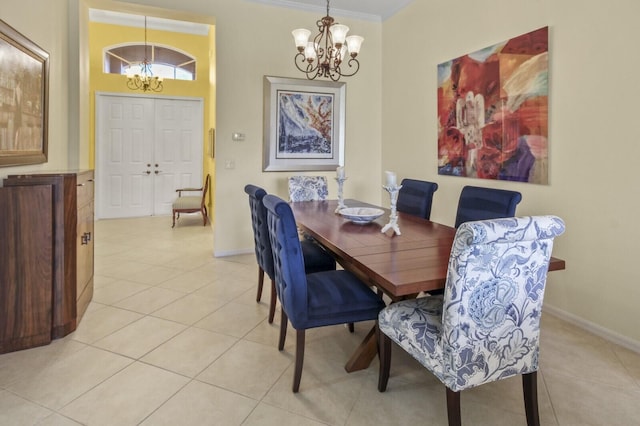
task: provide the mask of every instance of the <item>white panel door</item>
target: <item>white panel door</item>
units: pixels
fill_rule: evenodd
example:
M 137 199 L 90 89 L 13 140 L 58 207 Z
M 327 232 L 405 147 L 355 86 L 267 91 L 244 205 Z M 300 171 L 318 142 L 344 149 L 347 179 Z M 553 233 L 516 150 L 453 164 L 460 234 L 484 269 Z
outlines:
M 155 188 L 154 193 L 154 214 L 171 214 L 171 206 L 176 196 L 176 188 L 198 188 L 202 186 L 203 138 L 202 132 L 203 124 L 203 113 L 202 102 L 198 100 L 164 99 L 157 99 L 155 108 L 156 122 L 154 161 Z
M 98 96 L 96 106 L 97 115 L 96 150 L 96 198 L 97 214 L 99 218 L 109 218 L 146 216 L 153 214 L 153 178 L 151 170 L 153 156 L 154 124 L 154 99 L 136 97 Z
M 198 187 L 202 186 L 203 116 L 203 100 L 154 98 L 100 94 L 96 98 L 96 212 L 98 218 L 112 218 L 170 214 L 172 202 L 177 195 L 175 189 L 183 187 Z

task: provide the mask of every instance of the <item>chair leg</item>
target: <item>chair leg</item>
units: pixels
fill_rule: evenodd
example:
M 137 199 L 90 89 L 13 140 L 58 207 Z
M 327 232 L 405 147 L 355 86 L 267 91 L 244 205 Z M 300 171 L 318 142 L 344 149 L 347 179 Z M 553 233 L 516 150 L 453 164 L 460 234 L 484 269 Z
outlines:
M 269 315 L 268 321 L 270 324 L 273 323 L 274 318 L 275 314 L 276 304 L 277 295 L 276 291 L 275 282 L 274 280 L 271 280 L 271 294 L 270 298 Z
M 203 226 L 206 226 L 207 220 L 207 215 L 206 208 L 202 208 L 204 209 L 201 211 L 203 218 Z
M 534 372 L 522 375 L 525 407 L 527 422 L 527 426 L 539 426 L 540 423 L 539 418 L 537 391 L 537 372 Z
M 264 280 L 264 276 L 265 274 L 263 269 L 259 266 L 258 267 L 258 286 L 256 298 L 256 302 L 260 302 L 262 293 Z
M 295 367 L 294 374 L 293 385 L 292 389 L 294 393 L 297 393 L 299 390 L 304 359 L 305 334 L 305 330 L 303 329 L 301 330 L 297 330 L 296 343 Z
M 385 392 L 388 382 L 390 370 L 391 354 L 391 339 L 377 328 L 376 332 L 378 337 L 378 345 L 379 369 L 379 373 L 378 388 L 379 392 Z
M 355 329 L 354 323 L 348 323 L 348 328 L 350 333 L 354 333 Z
M 461 426 L 460 400 L 460 392 L 455 392 L 446 387 L 447 410 L 448 414 L 448 422 L 449 426 Z
M 175 226 L 176 217 L 176 213 L 174 209 L 172 213 L 173 219 L 172 228 L 176 227 Z
M 281 318 L 280 333 L 278 346 L 278 350 L 282 351 L 283 350 L 286 338 L 286 334 L 288 322 L 288 318 L 284 310 L 285 309 L 281 309 Z

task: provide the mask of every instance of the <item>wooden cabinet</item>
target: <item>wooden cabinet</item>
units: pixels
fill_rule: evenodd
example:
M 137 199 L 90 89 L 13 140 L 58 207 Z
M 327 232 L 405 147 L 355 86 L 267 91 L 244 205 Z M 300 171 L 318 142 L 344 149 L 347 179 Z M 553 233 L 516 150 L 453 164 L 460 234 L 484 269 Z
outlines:
M 77 322 L 79 322 L 83 315 L 92 298 L 93 294 L 94 256 L 94 193 L 93 172 L 89 175 L 83 175 L 81 181 L 77 180 L 77 222 L 76 253 L 76 300 Z
M 52 187 L 48 184 L 37 186 L 0 188 L 0 353 L 24 349 L 49 343 L 51 341 L 52 313 L 53 231 Z
M 51 338 L 58 338 L 66 335 L 75 330 L 93 295 L 93 266 L 94 254 L 93 247 L 94 237 L 93 233 L 94 201 L 94 175 L 92 170 L 52 173 L 39 173 L 8 176 L 4 181 L 4 187 L 40 185 L 51 185 L 53 200 L 53 252 L 52 321 Z

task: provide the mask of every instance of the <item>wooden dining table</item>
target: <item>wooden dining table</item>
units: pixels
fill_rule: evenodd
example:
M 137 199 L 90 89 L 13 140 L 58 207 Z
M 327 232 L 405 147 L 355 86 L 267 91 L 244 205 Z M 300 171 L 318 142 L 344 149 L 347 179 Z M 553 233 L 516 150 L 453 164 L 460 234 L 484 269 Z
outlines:
M 332 253 L 340 265 L 357 276 L 366 283 L 375 287 L 394 301 L 415 297 L 420 293 L 443 289 L 446 281 L 449 257 L 456 230 L 455 228 L 399 212 L 397 222 L 402 235 L 397 235 L 391 229 L 382 234 L 381 229 L 389 220 L 390 211 L 384 208 L 385 213 L 377 219 L 367 224 L 356 224 L 335 213 L 338 200 L 319 201 L 293 202 L 291 205 L 298 227 Z M 344 368 L 349 372 L 367 368 L 376 354 L 375 327 L 370 332 Z M 551 257 L 549 271 L 553 271 L 565 269 L 565 261 L 559 258 Z M 347 207 L 377 207 L 357 200 L 344 200 Z

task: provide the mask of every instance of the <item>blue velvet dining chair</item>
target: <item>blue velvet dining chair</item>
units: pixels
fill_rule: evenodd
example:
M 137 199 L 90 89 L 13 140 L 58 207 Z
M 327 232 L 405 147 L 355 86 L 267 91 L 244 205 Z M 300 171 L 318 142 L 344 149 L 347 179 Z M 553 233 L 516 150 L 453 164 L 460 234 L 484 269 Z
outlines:
M 460 195 L 455 223 L 457 229 L 462 223 L 471 221 L 511 217 L 515 216 L 516 207 L 522 198 L 520 192 L 481 187 L 469 186 L 465 186 L 462 190 Z
M 437 183 L 419 180 L 404 178 L 401 183 L 401 189 L 399 190 L 397 202 L 397 211 L 406 213 L 426 219 L 430 219 L 433 195 L 438 188 Z
M 371 320 L 376 320 L 379 312 L 385 305 L 381 298 L 353 274 L 345 270 L 328 271 L 306 274 L 301 246 L 294 217 L 290 205 L 283 200 L 273 195 L 266 195 L 263 200 L 267 213 L 269 232 L 272 249 L 277 292 L 281 305 L 281 319 L 278 349 L 283 350 L 285 342 L 287 326 L 289 321 L 296 332 L 296 344 L 295 365 L 292 391 L 298 392 L 300 385 L 304 357 L 305 331 L 311 328 Z
M 272 252 L 267 221 L 267 212 L 262 202 L 262 200 L 266 194 L 265 190 L 255 185 L 247 184 L 244 189 L 249 196 L 249 201 L 254 238 L 256 259 L 258 264 L 258 287 L 256 301 L 260 302 L 262 295 L 265 271 L 271 281 L 271 297 L 269 307 L 269 313 L 268 322 L 272 324 L 275 313 L 276 299 L 275 281 Z M 305 269 L 305 273 L 310 273 L 336 269 L 336 261 L 331 255 L 314 241 L 304 240 L 301 244 Z
M 387 307 L 379 314 L 379 343 L 380 371 L 378 389 L 384 393 L 389 379 L 391 342 L 395 342 L 438 378 L 446 387 L 446 394 L 449 425 L 460 425 L 460 391 L 517 375 L 522 375 L 527 425 L 538 425 L 537 378 L 539 351 L 540 318 L 547 275 L 554 238 L 564 233 L 564 222 L 556 216 L 535 216 L 531 217 L 507 218 L 464 223 L 457 230 L 450 256 L 444 296 L 431 296 L 398 302 Z

